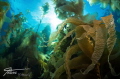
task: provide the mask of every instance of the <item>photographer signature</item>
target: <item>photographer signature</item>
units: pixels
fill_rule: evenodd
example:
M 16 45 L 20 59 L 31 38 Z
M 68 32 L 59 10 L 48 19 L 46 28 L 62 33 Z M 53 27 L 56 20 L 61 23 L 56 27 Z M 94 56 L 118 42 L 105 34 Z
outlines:
M 29 68 L 21 69 L 12 69 L 12 67 L 8 67 L 10 68 L 5 68 L 4 71 L 6 71 L 4 75 L 2 76 L 5 76 L 7 74 L 17 74 L 17 71 L 22 70 L 29 70 Z

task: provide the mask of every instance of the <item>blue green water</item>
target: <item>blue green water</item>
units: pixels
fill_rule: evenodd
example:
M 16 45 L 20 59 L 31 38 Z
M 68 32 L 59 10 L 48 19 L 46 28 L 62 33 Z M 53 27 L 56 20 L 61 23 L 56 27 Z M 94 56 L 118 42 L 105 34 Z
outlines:
M 0 0 L 0 78 L 3 79 L 120 79 L 120 49 L 120 1 L 118 0 Z
M 56 26 L 63 21 L 61 21 L 61 20 L 57 18 L 57 16 L 54 11 L 54 8 L 55 6 L 51 0 L 43 0 L 45 1 L 39 0 L 33 0 L 35 1 L 31 0 L 8 0 L 8 1 L 10 4 L 10 10 L 8 11 L 8 15 L 10 18 L 11 14 L 19 14 L 17 13 L 22 12 L 27 19 L 27 22 L 23 24 L 27 25 L 25 26 L 27 27 L 31 27 L 35 29 L 36 31 L 36 26 L 38 25 L 40 20 L 42 17 L 42 12 L 41 8 L 47 1 L 50 5 L 50 9 L 48 13 L 46 15 L 42 21 L 42 25 L 43 24 L 39 30 L 41 30 L 39 31 L 43 30 L 44 26 L 45 23 L 49 23 L 51 24 L 52 32 L 56 30 Z M 117 20 L 119 16 L 120 15 L 115 14 L 118 13 L 119 11 L 117 13 L 117 10 L 115 11 L 111 10 L 110 6 L 105 7 L 107 8 L 102 8 L 100 3 L 92 5 L 91 7 L 88 1 L 84 0 L 84 13 L 82 14 L 97 14 L 96 20 L 97 19 L 101 19 L 101 17 L 108 15 L 112 12 L 116 12 L 114 15 L 116 16 L 116 19 L 114 20 Z M 118 28 L 117 26 L 116 28 Z

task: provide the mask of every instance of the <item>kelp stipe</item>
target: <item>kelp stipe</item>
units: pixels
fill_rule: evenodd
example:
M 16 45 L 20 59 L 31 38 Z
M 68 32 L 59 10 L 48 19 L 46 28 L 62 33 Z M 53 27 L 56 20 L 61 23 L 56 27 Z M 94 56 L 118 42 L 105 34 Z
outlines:
M 45 5 L 42 6 L 42 9 L 43 13 L 39 23 L 38 26 L 36 33 L 38 32 L 39 28 L 41 25 L 41 23 L 45 15 L 46 14 L 47 14 L 49 9 L 49 5 L 47 1 L 45 4 Z

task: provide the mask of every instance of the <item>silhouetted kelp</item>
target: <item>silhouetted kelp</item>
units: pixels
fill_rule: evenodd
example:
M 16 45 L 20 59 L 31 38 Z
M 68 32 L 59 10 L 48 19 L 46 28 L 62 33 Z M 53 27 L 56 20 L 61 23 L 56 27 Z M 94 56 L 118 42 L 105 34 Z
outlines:
M 49 8 L 49 3 L 47 2 L 46 1 L 45 5 L 42 6 L 42 10 L 43 12 L 42 16 L 40 20 L 40 22 L 37 29 L 36 34 L 38 32 L 39 28 L 44 17 L 48 12 Z
M 116 9 L 120 10 L 120 5 L 118 4 L 120 4 L 119 0 L 87 0 L 90 4 L 91 5 L 95 4 L 100 3 L 102 7 L 107 8 L 105 7 L 109 6 L 113 9 L 111 10 L 118 10 Z
M 115 30 L 115 25 L 113 15 L 111 14 L 107 16 L 100 18 L 103 20 L 95 20 L 95 15 L 83 15 L 83 9 L 84 5 L 82 0 L 78 0 L 77 2 L 72 1 L 60 0 L 53 0 L 56 5 L 55 7 L 55 11 L 59 18 L 65 20 L 60 24 L 58 26 L 57 31 L 53 33 L 50 36 L 50 25 L 48 24 L 40 34 L 37 30 L 37 32 L 34 32 L 31 28 L 25 29 L 23 28 L 23 24 L 26 20 L 23 13 L 21 11 L 18 15 L 13 15 L 10 22 L 8 27 L 5 31 L 6 35 L 2 36 L 2 41 L 0 45 L 2 46 L 3 44 L 3 49 L 6 49 L 0 55 L 0 77 L 3 79 L 80 79 L 78 78 L 85 79 L 109 79 L 114 78 L 118 79 L 120 78 L 119 74 L 120 72 L 119 68 L 120 64 L 120 49 L 120 38 L 119 34 L 120 33 Z M 18 71 L 16 72 L 25 74 L 29 73 L 31 75 L 25 77 L 18 75 L 7 75 L 3 77 L 4 71 L 2 71 L 6 68 L 8 68 L 11 67 L 14 69 L 20 69 L 29 68 L 29 70 L 22 71 Z M 45 14 L 46 14 L 49 8 L 48 4 L 45 4 L 43 7 Z
M 1 45 L 5 44 L 3 48 L 7 49 L 0 55 L 2 55 L 1 62 L 0 62 L 2 66 L 2 61 L 6 60 L 4 61 L 6 62 L 10 62 L 12 63 L 7 63 L 5 66 L 3 62 L 3 67 L 1 67 L 1 71 L 2 71 L 0 74 L 4 74 L 3 72 L 4 68 L 11 67 L 14 69 L 23 69 L 27 67 L 27 68 L 31 68 L 30 69 L 29 71 L 16 71 L 19 73 L 23 73 L 24 74 L 28 72 L 28 73 L 32 73 L 30 77 L 29 76 L 25 77 L 24 78 L 27 79 L 31 78 L 36 79 L 41 76 L 44 70 L 44 64 L 47 64 L 44 61 L 46 61 L 46 59 L 44 60 L 42 57 L 44 56 L 41 56 L 39 51 L 38 50 L 38 44 L 41 44 L 37 42 L 39 41 L 37 40 L 41 40 L 41 42 L 44 42 L 44 40 L 40 35 L 36 33 L 31 29 L 23 29 L 22 25 L 24 21 L 25 21 L 22 13 L 20 12 L 19 14 L 15 15 L 12 17 L 12 21 L 9 25 L 7 30 L 6 31 L 5 30 L 6 34 L 5 36 L 1 36 L 5 39 L 2 39 Z M 18 76 L 20 79 L 24 77 L 20 76 L 19 77 L 18 74 L 16 75 L 11 75 L 9 79 L 12 79 Z M 0 77 L 4 79 L 8 78 L 8 76 L 3 77 L 3 76 Z M 10 58 L 8 57 L 11 56 Z

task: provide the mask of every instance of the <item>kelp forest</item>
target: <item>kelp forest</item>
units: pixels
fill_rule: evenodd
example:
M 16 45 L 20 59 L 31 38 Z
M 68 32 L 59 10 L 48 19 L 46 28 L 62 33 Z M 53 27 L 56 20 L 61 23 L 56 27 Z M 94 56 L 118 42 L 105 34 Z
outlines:
M 55 32 L 51 33 L 50 30 L 52 29 L 50 24 L 46 22 L 46 26 L 41 32 L 37 29 L 41 28 L 41 25 L 45 16 L 49 11 L 50 6 L 49 2 L 45 3 L 42 7 L 43 14 L 41 16 L 43 17 L 40 20 L 36 30 L 35 32 L 33 28 L 25 28 L 24 24 L 27 20 L 25 16 L 21 11 L 17 14 L 11 14 L 11 16 L 10 17 L 6 16 L 7 13 L 10 9 L 10 3 L 6 1 L 0 1 L 0 78 L 3 79 L 120 79 L 120 33 L 116 28 L 116 27 L 120 27 L 118 22 L 116 19 L 114 11 L 120 11 L 120 2 L 115 2 L 118 0 L 87 0 L 90 4 L 91 6 L 99 3 L 103 8 L 106 8 L 106 6 L 110 6 L 110 11 L 109 15 L 104 16 L 99 19 L 100 20 L 96 19 L 97 15 L 98 14 L 89 14 L 85 15 L 83 14 L 84 6 L 84 0 L 52 0 L 53 4 L 55 5 L 54 10 L 58 18 L 62 20 L 62 23 L 58 24 Z

